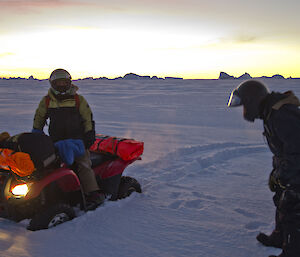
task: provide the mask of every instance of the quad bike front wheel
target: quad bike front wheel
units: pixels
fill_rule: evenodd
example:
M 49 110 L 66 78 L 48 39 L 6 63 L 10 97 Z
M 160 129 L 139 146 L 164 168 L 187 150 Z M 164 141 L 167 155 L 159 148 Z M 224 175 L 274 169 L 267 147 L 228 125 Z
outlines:
M 35 215 L 30 222 L 29 227 L 28 225 L 28 230 L 37 231 L 35 230 L 47 229 L 55 226 L 70 220 L 74 218 L 75 217 L 75 213 L 73 208 L 67 204 L 58 203 L 60 204 L 53 205 L 49 207 L 44 209 L 40 212 Z
M 126 198 L 127 197 L 131 195 L 131 193 L 135 192 L 142 193 L 141 186 L 137 180 L 131 177 L 127 176 L 122 176 L 121 179 L 118 194 L 118 199 Z

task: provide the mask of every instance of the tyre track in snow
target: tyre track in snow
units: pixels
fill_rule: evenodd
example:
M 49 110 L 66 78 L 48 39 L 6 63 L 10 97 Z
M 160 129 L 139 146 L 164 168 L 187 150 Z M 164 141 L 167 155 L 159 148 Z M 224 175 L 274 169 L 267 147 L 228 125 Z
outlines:
M 260 166 L 265 163 L 260 156 L 269 154 L 266 144 L 244 144 L 232 142 L 217 143 L 180 148 L 163 156 L 155 161 L 134 166 L 128 171 L 142 183 L 143 194 L 139 196 L 146 203 L 150 210 L 159 213 L 168 213 L 172 217 L 176 217 L 176 224 L 182 227 L 183 233 L 193 231 L 195 238 L 205 241 L 207 235 L 219 235 L 223 238 L 227 238 L 229 242 L 223 242 L 225 246 L 234 248 L 244 244 L 243 238 L 248 238 L 252 240 L 254 252 L 256 247 L 255 236 L 260 230 L 264 231 L 271 226 L 266 219 L 266 208 L 272 204 L 254 190 L 267 190 L 266 185 L 258 185 L 256 178 L 265 167 Z M 252 256 L 245 253 L 240 256 Z M 220 256 L 219 254 L 209 255 L 205 256 Z M 165 220 L 171 219 L 168 215 Z
M 219 188 L 222 183 L 227 185 L 238 183 L 244 178 L 249 181 L 253 175 L 246 170 L 242 171 L 236 169 L 232 171 L 228 171 L 227 167 L 229 163 L 235 159 L 246 157 L 252 158 L 253 154 L 267 153 L 268 150 L 265 144 L 243 144 L 231 142 L 218 143 L 180 148 L 173 152 L 167 154 L 158 160 L 148 163 L 135 166 L 130 170 L 141 183 L 145 196 L 150 198 L 149 200 L 154 201 L 154 204 L 164 208 L 175 209 L 187 208 L 191 209 L 200 210 L 211 207 L 219 209 L 220 213 L 225 210 L 222 206 L 224 199 L 234 205 L 236 201 L 236 196 L 226 196 L 215 194 L 209 186 L 213 184 Z M 252 213 L 237 206 L 234 211 L 240 215 L 256 218 Z M 256 205 L 255 201 L 251 204 Z M 246 215 L 244 213 L 251 213 Z
M 195 146 L 180 148 L 163 156 L 157 160 L 149 163 L 138 165 L 131 169 L 131 172 L 134 172 L 136 176 L 140 176 L 144 179 L 150 179 L 161 178 L 164 176 L 172 181 L 177 179 L 182 176 L 183 173 L 187 173 L 190 175 L 195 173 L 199 174 L 203 174 L 213 168 L 217 169 L 217 166 L 224 164 L 232 159 L 257 153 L 266 152 L 268 148 L 263 144 L 243 144 L 231 142 L 225 142 L 223 143 L 219 143 Z M 243 175 L 238 173 L 231 173 L 237 175 Z M 176 174 L 180 176 L 173 176 Z

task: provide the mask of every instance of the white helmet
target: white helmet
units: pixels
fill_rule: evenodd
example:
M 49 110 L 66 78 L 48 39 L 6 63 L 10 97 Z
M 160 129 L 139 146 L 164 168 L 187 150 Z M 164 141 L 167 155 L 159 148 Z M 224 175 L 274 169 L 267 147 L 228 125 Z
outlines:
M 57 69 L 53 71 L 50 76 L 49 81 L 53 90 L 55 94 L 63 94 L 67 93 L 68 89 L 69 91 L 71 87 L 71 76 L 68 71 L 67 71 L 63 69 Z M 64 81 L 64 83 L 58 82 L 59 81 Z

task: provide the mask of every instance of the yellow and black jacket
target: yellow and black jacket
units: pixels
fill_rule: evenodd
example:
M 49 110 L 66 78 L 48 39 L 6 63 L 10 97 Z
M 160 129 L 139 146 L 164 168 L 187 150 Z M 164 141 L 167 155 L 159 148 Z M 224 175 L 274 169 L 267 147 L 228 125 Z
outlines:
M 71 94 L 60 96 L 55 95 L 50 88 L 48 92 L 48 95 L 42 98 L 36 111 L 34 118 L 33 129 L 43 130 L 47 120 L 49 117 L 49 134 L 54 142 L 66 139 L 82 139 L 84 142 L 87 149 L 95 141 L 95 129 L 92 112 L 87 102 L 83 96 L 75 94 L 78 88 L 72 84 Z

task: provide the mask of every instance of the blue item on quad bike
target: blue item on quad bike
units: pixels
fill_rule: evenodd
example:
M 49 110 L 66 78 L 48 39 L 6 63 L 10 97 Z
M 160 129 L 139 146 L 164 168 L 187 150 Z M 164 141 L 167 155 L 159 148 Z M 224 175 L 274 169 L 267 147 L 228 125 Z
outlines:
M 61 140 L 55 143 L 55 147 L 58 149 L 58 153 L 63 162 L 67 164 L 68 165 L 72 165 L 77 157 L 83 156 L 85 152 L 85 149 L 83 141 L 79 139 L 68 139 L 64 140 Z

